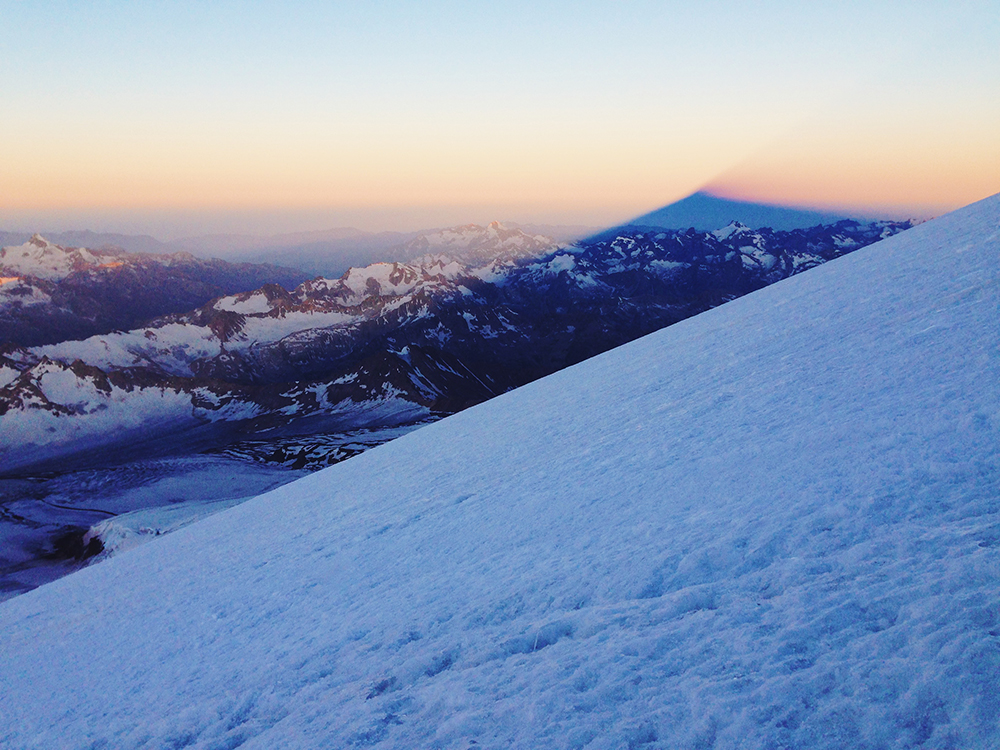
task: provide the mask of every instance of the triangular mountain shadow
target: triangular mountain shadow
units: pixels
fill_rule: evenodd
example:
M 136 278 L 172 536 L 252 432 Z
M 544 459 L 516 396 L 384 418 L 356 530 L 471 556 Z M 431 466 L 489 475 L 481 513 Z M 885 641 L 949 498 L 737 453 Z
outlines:
M 714 196 L 707 192 L 699 191 L 681 200 L 638 217 L 621 225 L 633 227 L 640 226 L 680 230 L 691 228 L 701 231 L 715 230 L 726 226 L 735 220 L 752 229 L 770 228 L 784 231 L 826 224 L 832 224 L 847 218 L 861 218 L 796 208 L 734 200 Z

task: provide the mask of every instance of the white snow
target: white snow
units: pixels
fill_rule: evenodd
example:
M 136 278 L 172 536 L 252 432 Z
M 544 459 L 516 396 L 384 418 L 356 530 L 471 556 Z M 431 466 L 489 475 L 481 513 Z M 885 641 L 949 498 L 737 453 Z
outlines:
M 557 274 L 563 271 L 570 271 L 574 269 L 576 264 L 574 257 L 570 254 L 558 254 L 550 261 L 542 266 L 548 273 Z
M 158 327 L 96 335 L 81 341 L 66 341 L 55 344 L 36 347 L 32 350 L 39 355 L 67 363 L 79 359 L 102 369 L 122 368 L 154 362 L 171 374 L 191 376 L 190 363 L 197 359 L 207 359 L 218 355 L 221 351 L 221 343 L 212 330 L 206 327 L 177 323 L 172 323 Z
M 227 344 L 227 349 L 231 350 L 246 347 L 252 344 L 273 343 L 293 334 L 303 333 L 308 330 L 331 327 L 357 321 L 356 317 L 342 312 L 334 311 L 290 311 L 279 317 L 263 316 L 247 317 L 240 338 Z
M 222 342 L 212 328 L 186 323 L 171 323 L 157 327 L 95 335 L 82 341 L 68 341 L 33 348 L 33 352 L 67 364 L 79 359 L 106 370 L 110 369 L 153 364 L 171 374 L 191 377 L 191 362 L 217 357 L 222 351 Z M 323 328 L 354 322 L 356 317 L 337 311 L 292 311 L 277 315 L 247 314 L 240 332 L 224 346 L 229 351 L 245 349 L 257 344 L 273 343 L 291 335 L 315 328 Z
M 729 239 L 735 234 L 741 234 L 750 231 L 748 227 L 737 221 L 733 221 L 725 227 L 709 232 L 721 241 L 725 241 Z
M 8 273 L 51 280 L 63 279 L 74 271 L 107 263 L 121 266 L 118 255 L 104 254 L 96 254 L 84 248 L 65 248 L 51 243 L 36 234 L 27 242 L 18 246 L 10 246 L 0 249 L 0 268 Z
M 2 416 L 2 433 L 5 439 L 0 441 L 0 456 L 8 466 L 26 463 L 30 457 L 39 458 L 68 445 L 87 444 L 92 447 L 107 443 L 121 442 L 124 436 L 142 437 L 152 425 L 163 423 L 179 427 L 195 423 L 190 395 L 181 391 L 158 387 L 124 390 L 114 385 L 108 392 L 98 389 L 91 378 L 80 378 L 57 363 L 44 363 L 36 367 L 39 388 L 49 401 L 68 407 L 74 412 L 71 417 L 51 411 L 36 404 L 24 409 L 11 409 Z M 16 446 L 16 454 L 12 451 L 11 446 Z
M 0 388 L 4 387 L 15 380 L 20 375 L 20 371 L 8 365 L 0 365 Z
M 345 276 L 343 281 L 344 285 L 350 289 L 359 300 L 364 298 L 373 292 L 384 296 L 404 294 L 413 290 L 421 279 L 415 268 L 397 263 L 376 263 L 363 268 L 351 268 Z
M 14 307 L 27 307 L 33 305 L 52 304 L 52 297 L 29 279 L 14 277 L 0 281 L 7 281 L 0 286 L 0 309 Z
M 649 263 L 650 267 L 656 269 L 661 272 L 671 272 L 678 269 L 688 268 L 690 264 L 682 262 L 657 259 L 652 261 Z
M 139 509 L 118 515 L 96 524 L 83 538 L 84 546 L 93 538 L 99 538 L 104 550 L 99 554 L 102 560 L 136 547 L 156 537 L 179 529 L 207 516 L 242 503 L 249 499 L 240 497 L 202 502 L 185 502 Z M 232 476 L 221 477 L 217 478 L 231 484 Z M 154 486 L 153 491 L 161 489 Z M 167 484 L 169 479 L 160 483 Z
M 1000 198 L 995 196 L 558 373 L 0 605 L 0 746 L 7 748 L 324 748 L 329 747 L 428 748 L 994 748 L 1000 745 L 1000 323 L 998 315 Z
M 214 305 L 215 309 L 247 315 L 254 314 L 265 314 L 271 311 L 272 307 L 271 302 L 264 293 L 258 291 L 247 294 L 233 295 L 219 299 Z

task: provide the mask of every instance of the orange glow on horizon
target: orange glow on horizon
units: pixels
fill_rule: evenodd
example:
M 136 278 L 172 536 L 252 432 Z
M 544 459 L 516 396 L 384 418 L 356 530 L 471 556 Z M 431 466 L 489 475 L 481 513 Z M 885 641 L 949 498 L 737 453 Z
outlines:
M 1000 140 L 990 128 L 970 129 L 947 141 L 932 128 L 893 129 L 890 123 L 857 123 L 838 131 L 829 126 L 805 129 L 714 178 L 705 189 L 724 198 L 843 211 L 906 211 L 916 218 L 927 218 L 1000 192 Z
M 536 132 L 418 130 L 401 137 L 386 131 L 341 133 L 344 137 L 298 141 L 251 129 L 225 138 L 218 132 L 89 132 L 85 149 L 78 142 L 25 135 L 20 150 L 0 147 L 6 175 L 0 183 L 0 208 L 12 212 L 75 210 L 210 212 L 214 211 L 395 210 L 430 216 L 443 207 L 495 208 L 494 217 L 547 222 L 613 223 L 652 210 L 700 189 L 735 199 L 838 211 L 927 217 L 1000 191 L 1000 142 L 989 127 L 965 128 L 958 137 L 941 138 L 942 123 L 928 122 L 907 129 L 899 127 L 898 116 L 881 121 L 811 122 L 767 148 L 763 129 L 739 134 L 730 123 L 705 127 L 694 121 L 657 130 L 589 126 L 567 133 L 551 126 Z M 414 219 L 413 229 L 437 222 Z

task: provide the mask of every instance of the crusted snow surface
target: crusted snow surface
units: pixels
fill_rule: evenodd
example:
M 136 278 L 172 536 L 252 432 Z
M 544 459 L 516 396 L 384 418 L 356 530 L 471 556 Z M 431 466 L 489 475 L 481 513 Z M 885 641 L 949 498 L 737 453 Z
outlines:
M 1000 198 L 994 197 L 787 280 L 480 405 L 0 605 L 0 744 L 5 748 L 326 747 L 531 748 L 997 748 L 1000 743 L 1000 326 L 998 318 Z
M 0 600 L 8 599 L 64 575 L 80 565 L 77 561 L 39 555 L 40 550 L 51 548 L 53 539 L 74 528 L 78 534 L 97 523 L 99 530 L 92 528 L 90 537 L 99 536 L 105 546 L 100 558 L 145 541 L 242 500 L 248 495 L 258 495 L 306 474 L 301 470 L 248 460 L 240 455 L 226 456 L 200 454 L 116 462 L 120 454 L 109 451 L 110 466 L 79 468 L 65 472 L 7 475 L 0 479 L 0 501 L 6 521 L 0 525 Z
M 98 523 L 83 537 L 84 546 L 95 538 L 101 541 L 103 549 L 98 558 L 105 559 L 138 546 L 153 538 L 175 531 L 200 519 L 246 501 L 245 496 L 220 500 L 185 502 L 130 511 Z M 232 475 L 226 475 L 225 481 L 232 483 Z

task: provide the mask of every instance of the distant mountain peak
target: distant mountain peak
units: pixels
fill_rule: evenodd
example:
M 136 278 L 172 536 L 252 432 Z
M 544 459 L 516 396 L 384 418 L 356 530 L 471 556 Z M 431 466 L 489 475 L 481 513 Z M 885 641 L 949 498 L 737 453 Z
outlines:
M 402 245 L 402 258 L 417 259 L 427 255 L 443 255 L 453 259 L 471 262 L 509 261 L 519 258 L 539 256 L 557 247 L 559 243 L 551 237 L 530 234 L 518 227 L 508 225 L 500 221 L 493 221 L 486 225 L 470 224 L 451 227 L 421 233 Z
M 40 248 L 57 247 L 59 246 L 54 245 L 41 235 L 35 232 L 26 244 L 29 244 Z

